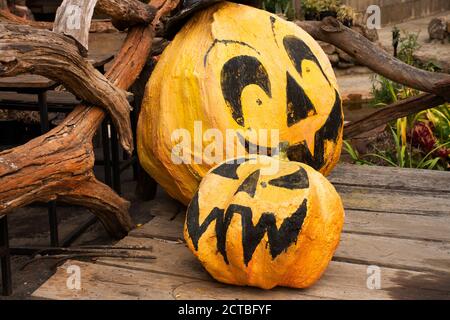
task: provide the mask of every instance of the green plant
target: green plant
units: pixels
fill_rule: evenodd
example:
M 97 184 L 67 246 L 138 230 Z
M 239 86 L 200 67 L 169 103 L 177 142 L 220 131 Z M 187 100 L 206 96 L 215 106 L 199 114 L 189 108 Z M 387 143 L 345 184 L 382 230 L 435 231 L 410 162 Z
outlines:
M 320 4 L 318 1 L 312 0 L 302 0 L 301 4 L 302 10 L 305 15 L 306 18 L 310 18 L 314 17 L 316 20 L 318 17 L 318 13 L 321 11 Z
M 395 150 L 380 150 L 376 149 L 375 152 L 369 153 L 362 155 L 347 141 L 344 141 L 344 149 L 355 163 L 361 165 L 384 165 L 396 167 L 422 169 L 429 169 L 446 170 L 446 167 L 441 163 L 442 159 L 432 155 L 438 150 L 450 146 L 450 141 L 437 146 L 424 156 L 417 150 L 401 144 L 401 138 L 391 126 L 391 132 L 395 145 Z
M 400 37 L 399 45 L 398 58 L 399 59 L 406 63 L 410 65 L 414 65 L 414 52 L 420 48 L 421 47 L 419 43 L 418 44 L 418 39 L 419 33 L 411 33 L 405 32 L 403 37 Z
M 342 22 L 344 23 L 349 21 L 353 21 L 355 18 L 356 13 L 355 13 L 354 9 L 350 6 L 345 5 L 341 5 L 337 10 L 337 19 Z
M 321 0 L 317 1 L 321 10 L 322 11 L 330 11 L 337 12 L 338 9 L 341 4 L 341 1 L 339 0 Z
M 292 1 L 290 0 L 263 0 L 262 5 L 263 9 L 276 14 L 282 14 L 289 18 L 292 18 L 294 14 L 293 10 Z
M 378 164 L 403 167 L 445 170 L 449 169 L 450 151 L 450 110 L 448 103 L 438 107 L 426 110 L 410 116 L 396 120 L 389 124 L 389 129 L 393 142 L 392 146 L 385 146 L 383 151 L 375 145 L 373 152 L 361 155 L 347 142 L 345 148 L 355 162 L 359 164 Z M 372 102 L 373 107 L 383 106 L 419 94 L 418 90 L 409 88 L 380 76 L 375 76 L 372 80 L 372 93 L 374 98 Z M 414 53 L 420 46 L 417 40 L 419 35 L 406 33 L 398 38 L 398 58 L 406 63 L 432 72 L 438 70 L 437 66 L 431 63 L 421 64 L 414 59 Z
M 338 12 L 338 10 L 341 4 L 341 0 L 302 0 L 301 6 L 304 13 L 306 17 L 314 17 L 314 19 L 319 19 L 319 13 L 325 11 Z

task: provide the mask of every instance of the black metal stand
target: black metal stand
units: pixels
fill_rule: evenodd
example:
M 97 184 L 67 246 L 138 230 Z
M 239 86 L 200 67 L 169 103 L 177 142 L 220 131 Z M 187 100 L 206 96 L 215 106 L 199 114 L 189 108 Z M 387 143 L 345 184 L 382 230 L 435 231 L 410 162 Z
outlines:
M 50 244 L 55 247 L 59 246 L 58 227 L 58 220 L 56 208 L 56 201 L 52 201 L 48 203 L 48 211 L 50 230 Z M 47 101 L 47 92 L 43 91 L 38 93 L 38 101 L 40 114 L 41 134 L 44 134 L 48 132 L 50 127 L 49 126 L 48 108 Z
M 120 159 L 119 144 L 117 135 L 117 131 L 113 125 L 110 125 L 111 131 L 111 143 L 112 161 L 113 183 L 113 188 L 120 196 L 121 192 L 121 185 L 120 178 L 121 174 L 120 169 Z
M 111 167 L 110 145 L 109 129 L 108 126 L 108 122 L 107 118 L 105 118 L 102 123 L 101 129 L 102 133 L 102 140 L 103 154 L 104 176 L 105 182 L 108 186 L 112 186 Z
M 2 283 L 2 295 L 7 296 L 12 295 L 12 277 L 11 273 L 10 252 L 9 245 L 8 224 L 6 215 L 1 217 L 0 218 L 0 259 L 1 263 Z

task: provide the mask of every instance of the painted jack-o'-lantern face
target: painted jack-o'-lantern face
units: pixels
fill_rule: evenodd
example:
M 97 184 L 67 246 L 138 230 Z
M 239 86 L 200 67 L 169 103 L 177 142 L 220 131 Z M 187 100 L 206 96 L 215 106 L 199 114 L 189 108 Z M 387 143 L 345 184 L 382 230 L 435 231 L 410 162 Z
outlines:
M 268 289 L 278 285 L 301 288 L 308 287 L 320 277 L 328 264 L 338 243 L 343 224 L 344 212 L 340 198 L 331 184 L 319 173 L 307 165 L 295 162 L 271 159 L 278 162 L 279 169 L 276 174 L 264 175 L 262 161 L 253 161 L 251 157 L 239 162 L 225 162 L 214 168 L 205 176 L 187 211 L 185 230 L 185 238 L 189 247 L 213 277 L 222 282 L 240 285 L 250 285 Z M 258 160 L 268 157 L 254 156 Z
M 337 162 L 341 151 L 343 121 L 341 103 L 334 74 L 326 55 L 319 46 L 307 33 L 297 26 L 265 11 L 242 5 L 224 2 L 211 7 L 197 14 L 183 28 L 164 52 L 148 84 L 138 127 L 138 151 L 142 165 L 166 190 L 169 194 L 186 204 L 191 200 L 201 179 L 211 167 L 220 162 L 211 161 L 197 148 L 192 148 L 188 157 L 204 160 L 190 163 L 174 164 L 171 151 L 179 141 L 172 136 L 175 129 L 186 129 L 194 140 L 198 134 L 195 128 L 196 121 L 202 124 L 200 139 L 204 138 L 201 144 L 204 149 L 211 143 L 211 137 L 201 137 L 209 129 L 216 129 L 224 134 L 229 129 L 237 130 L 235 142 L 223 141 L 221 153 L 225 154 L 238 145 L 248 151 L 253 150 L 271 155 L 281 142 L 286 148 L 287 155 L 291 160 L 304 162 L 327 175 Z M 262 139 L 260 130 L 269 130 L 266 139 Z M 276 140 L 271 135 L 276 129 L 279 133 Z

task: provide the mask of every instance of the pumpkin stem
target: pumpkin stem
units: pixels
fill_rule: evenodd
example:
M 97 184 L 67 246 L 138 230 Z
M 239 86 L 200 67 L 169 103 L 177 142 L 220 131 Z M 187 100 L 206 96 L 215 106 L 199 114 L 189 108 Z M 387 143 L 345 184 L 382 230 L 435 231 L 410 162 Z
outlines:
M 278 152 L 278 154 L 273 155 L 273 159 L 274 158 L 282 160 L 289 161 L 287 154 L 289 146 L 289 142 L 288 141 L 284 141 L 279 143 Z

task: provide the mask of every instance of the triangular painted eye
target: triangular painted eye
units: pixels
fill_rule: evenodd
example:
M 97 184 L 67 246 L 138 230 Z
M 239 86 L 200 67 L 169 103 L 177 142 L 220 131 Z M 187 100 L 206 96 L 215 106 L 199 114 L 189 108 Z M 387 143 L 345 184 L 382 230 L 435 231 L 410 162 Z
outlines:
M 271 98 L 271 86 L 268 73 L 260 61 L 256 58 L 251 56 L 241 55 L 231 59 L 224 64 L 221 74 L 221 85 L 222 91 L 226 104 L 231 110 L 233 119 L 241 126 L 245 126 L 245 120 L 243 116 L 241 97 L 242 92 L 245 87 L 251 84 L 255 84 L 262 88 L 267 95 Z
M 325 145 L 326 141 L 330 141 L 336 144 L 340 140 L 339 135 L 342 130 L 343 121 L 342 104 L 340 97 L 337 91 L 335 91 L 335 102 L 325 123 L 320 129 L 316 131 L 314 141 L 314 154 L 312 154 L 306 141 L 295 144 L 289 146 L 287 153 L 289 160 L 306 163 L 315 169 L 320 170 L 325 164 Z
M 236 194 L 240 192 L 246 192 L 249 196 L 253 198 L 255 195 L 260 175 L 260 170 L 258 169 L 247 177 L 242 183 L 239 187 L 235 193 Z
M 250 160 L 254 158 L 240 158 L 230 161 L 231 162 L 226 162 L 214 169 L 212 172 L 213 173 L 223 177 L 231 179 L 238 180 L 239 178 L 237 174 L 237 171 L 241 164 Z
M 299 168 L 299 170 L 291 174 L 279 177 L 275 179 L 270 180 L 269 183 L 270 185 L 279 187 L 293 190 L 296 189 L 304 189 L 309 187 L 309 181 L 307 173 L 303 168 Z
M 294 36 L 286 36 L 283 40 L 283 44 L 286 51 L 290 59 L 294 65 L 298 73 L 302 76 L 303 72 L 302 67 L 302 60 L 308 60 L 313 61 L 320 69 L 322 73 L 326 80 L 330 83 L 330 82 L 323 70 L 321 65 L 317 58 L 306 44 L 305 42 L 298 38 Z
M 287 122 L 288 128 L 311 115 L 316 115 L 317 113 L 315 108 L 311 101 L 306 94 L 303 89 L 291 75 L 287 71 L 287 88 L 286 86 L 287 94 Z

